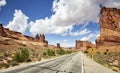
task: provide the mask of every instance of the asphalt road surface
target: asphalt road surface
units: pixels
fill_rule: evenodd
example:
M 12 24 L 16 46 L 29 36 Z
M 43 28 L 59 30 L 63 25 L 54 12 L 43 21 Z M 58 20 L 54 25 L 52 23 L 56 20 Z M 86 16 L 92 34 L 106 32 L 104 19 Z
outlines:
M 79 52 L 75 53 L 72 54 L 66 55 L 53 59 L 52 59 L 42 62 L 33 63 L 26 65 L 28 64 L 24 65 L 15 67 L 7 69 L 0 71 L 0 73 L 117 73 L 113 71 L 107 68 L 106 68 L 99 64 L 95 62 L 90 59 L 89 60 L 86 56 L 85 57 L 83 53 Z

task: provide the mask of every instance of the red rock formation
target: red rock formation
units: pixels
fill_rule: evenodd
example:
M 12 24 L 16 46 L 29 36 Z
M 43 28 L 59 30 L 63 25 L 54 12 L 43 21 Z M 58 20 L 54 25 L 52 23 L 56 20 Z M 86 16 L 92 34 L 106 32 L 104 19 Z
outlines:
M 90 42 L 86 41 L 84 41 L 76 40 L 76 44 L 75 48 L 78 49 L 82 50 L 82 51 L 86 50 L 90 48 L 94 48 L 96 46 Z
M 0 36 L 4 37 L 8 37 L 7 36 L 6 32 L 5 32 L 3 27 L 1 23 L 0 24 Z
M 101 10 L 100 19 L 100 35 L 101 36 L 97 37 L 96 42 L 96 48 L 99 50 L 104 50 L 108 49 L 112 51 L 114 50 L 115 51 L 116 50 L 117 52 L 118 48 L 120 52 L 120 9 L 112 8 L 107 8 L 103 7 Z
M 44 46 L 47 47 L 48 47 L 48 42 L 49 41 L 45 40 L 46 45 Z
M 9 28 L 4 28 L 5 31 L 8 36 L 7 37 L 18 40 L 28 40 L 26 37 L 19 32 L 15 31 L 9 30 Z
M 28 40 L 33 41 L 34 39 L 34 38 L 30 36 L 24 35 Z
M 46 47 L 48 47 L 48 42 L 49 41 L 45 40 L 45 38 L 44 34 L 40 34 L 40 37 L 38 33 L 34 39 L 35 43 L 36 42 L 46 43 L 43 45 Z
M 44 34 L 40 34 L 40 42 L 45 42 L 45 38 Z
M 57 43 L 57 48 L 60 49 L 61 48 L 59 43 Z
M 39 42 L 40 37 L 39 36 L 37 33 L 34 39 L 35 42 Z

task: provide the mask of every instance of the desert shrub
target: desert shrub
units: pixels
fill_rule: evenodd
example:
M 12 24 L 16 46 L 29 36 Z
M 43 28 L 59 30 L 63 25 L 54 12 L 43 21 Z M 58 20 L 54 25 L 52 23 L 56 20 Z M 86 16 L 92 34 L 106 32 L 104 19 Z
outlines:
M 106 52 L 109 52 L 108 48 L 107 50 L 106 48 Z
M 66 54 L 64 53 L 66 52 L 62 49 L 58 49 L 60 50 L 56 50 L 56 53 L 60 55 Z
M 43 52 L 43 56 L 46 56 L 48 54 L 45 52 Z
M 6 57 L 10 56 L 11 55 L 7 52 L 5 52 L 4 55 Z
M 96 54 L 100 55 L 100 52 L 98 50 Z
M 9 66 L 9 64 L 7 63 L 0 63 L 0 67 L 3 68 L 8 68 Z
M 87 54 L 89 52 L 86 50 L 83 52 Z
M 47 51 L 47 55 L 50 56 L 55 56 L 55 51 L 51 49 L 48 49 Z
M 12 66 L 20 65 L 19 64 L 19 63 L 15 61 L 13 61 L 9 64 Z
M 112 67 L 112 70 L 118 72 L 119 70 L 120 69 L 116 67 Z
M 27 61 L 29 58 L 29 52 L 27 48 L 19 48 L 21 49 L 17 52 L 15 54 L 13 58 L 14 61 L 21 62 L 27 62 Z
M 107 52 L 104 52 L 104 55 L 107 55 Z
M 64 52 L 67 54 L 69 54 L 73 52 L 69 50 L 68 50 Z

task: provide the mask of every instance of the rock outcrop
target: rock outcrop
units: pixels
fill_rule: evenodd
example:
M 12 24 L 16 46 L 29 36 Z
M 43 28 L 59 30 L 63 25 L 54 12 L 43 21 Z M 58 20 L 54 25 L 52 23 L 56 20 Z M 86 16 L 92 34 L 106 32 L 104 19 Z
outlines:
M 39 42 L 40 37 L 39 36 L 37 33 L 34 39 L 34 41 Z
M 40 42 L 45 42 L 45 38 L 44 34 L 40 34 Z
M 60 49 L 61 48 L 59 43 L 57 43 L 57 48 Z
M 33 41 L 35 39 L 31 36 L 23 35 L 28 39 L 28 40 Z
M 23 43 L 27 42 L 31 43 L 30 42 L 35 44 L 36 43 L 37 45 L 37 41 L 40 46 L 44 46 L 47 47 L 48 46 L 48 42 L 49 41 L 45 40 L 45 38 L 44 34 L 39 34 L 41 35 L 38 34 L 34 37 L 36 38 L 29 36 L 23 35 L 22 33 L 15 31 L 9 30 L 9 28 L 4 28 L 0 22 L 0 37 L 9 38 L 14 40 L 21 41 L 22 43 L 25 42 Z M 0 41 L 0 43 L 1 43 L 1 42 Z M 20 43 L 21 42 L 19 42 L 19 43 Z M 39 42 L 40 42 L 40 43 L 39 44 Z
M 44 43 L 46 44 L 43 46 L 47 47 L 48 46 L 48 42 L 49 41 L 45 40 L 45 38 L 44 34 L 39 34 L 41 35 L 37 34 L 36 35 L 34 39 L 35 42 L 39 42 Z
M 3 27 L 1 23 L 0 24 L 0 36 L 7 37 L 7 36 L 6 32 L 5 32 Z
M 90 42 L 86 41 L 84 41 L 76 40 L 76 46 L 75 47 L 76 49 L 84 51 L 89 49 L 90 48 L 95 48 L 95 45 Z
M 100 36 L 97 37 L 96 42 L 96 48 L 99 50 L 103 51 L 107 49 L 113 51 L 118 51 L 119 50 L 120 52 L 120 9 L 112 8 L 106 8 L 104 6 L 101 10 L 100 19 Z

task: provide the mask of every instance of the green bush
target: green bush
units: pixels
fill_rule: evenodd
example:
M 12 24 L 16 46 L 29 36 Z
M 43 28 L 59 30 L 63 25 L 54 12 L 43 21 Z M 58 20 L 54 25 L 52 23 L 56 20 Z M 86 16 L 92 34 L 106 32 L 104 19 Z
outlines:
M 47 51 L 47 55 L 50 56 L 55 56 L 55 51 L 51 49 L 48 49 Z
M 48 54 L 45 52 L 43 52 L 43 56 L 46 56 Z
M 65 54 L 65 51 L 62 49 L 58 49 L 60 50 L 56 50 L 57 54 L 61 55 Z
M 21 49 L 17 52 L 16 52 L 14 57 L 13 58 L 14 61 L 21 62 L 26 62 L 29 58 L 29 52 L 27 48 L 19 48 Z
M 86 50 L 83 52 L 87 54 L 89 52 Z
M 107 52 L 104 52 L 104 55 L 107 55 Z
M 73 52 L 69 50 L 68 50 L 64 52 L 67 54 L 69 54 Z

